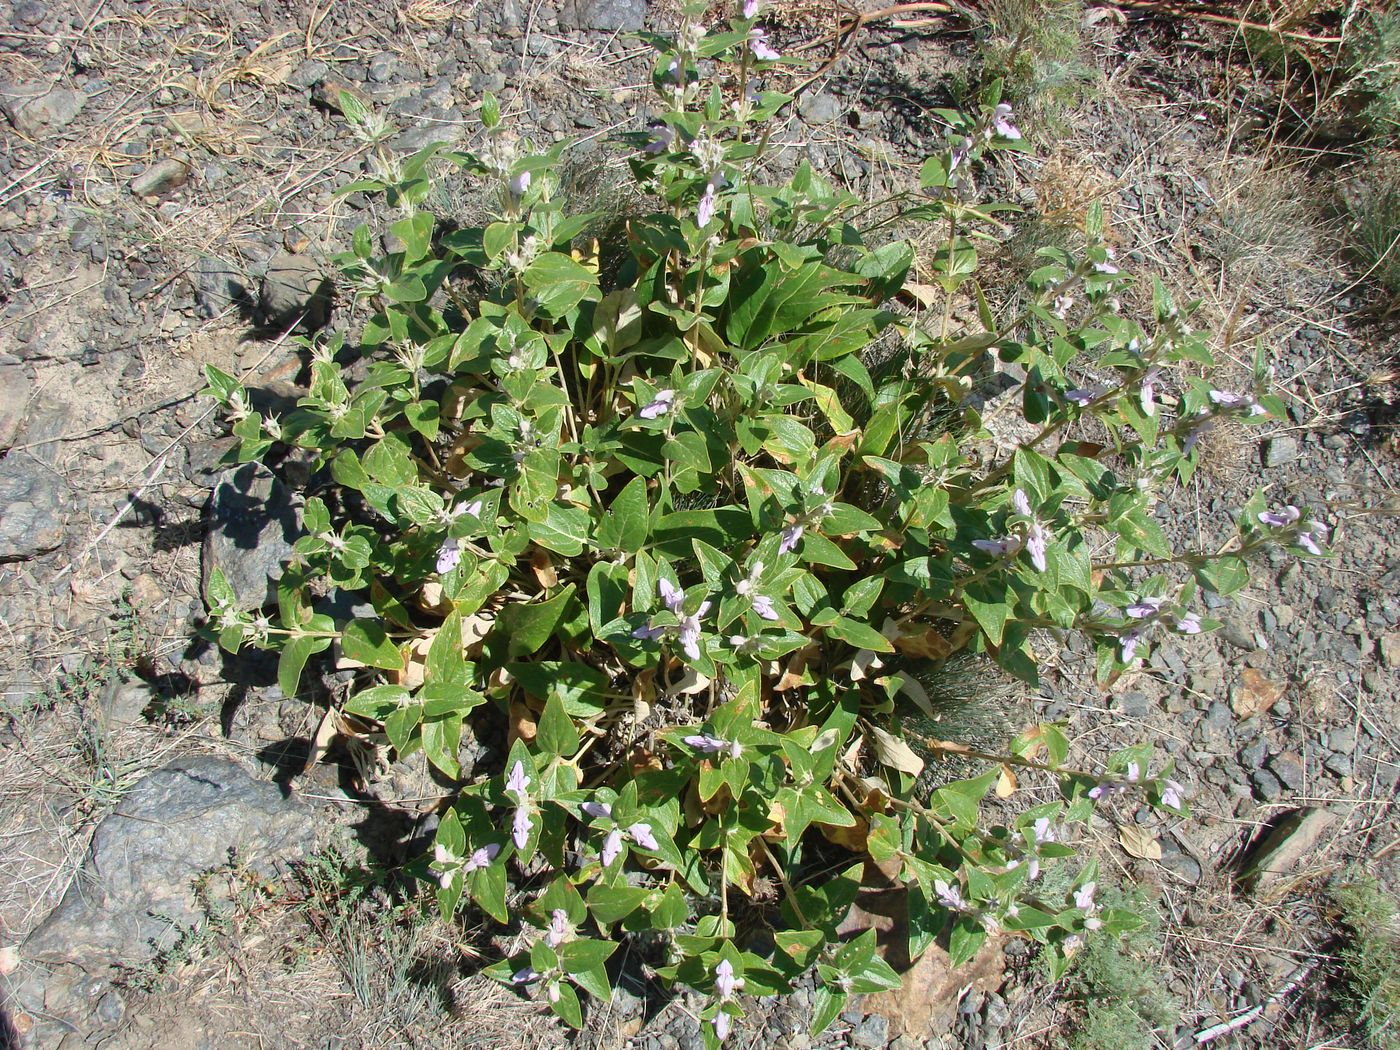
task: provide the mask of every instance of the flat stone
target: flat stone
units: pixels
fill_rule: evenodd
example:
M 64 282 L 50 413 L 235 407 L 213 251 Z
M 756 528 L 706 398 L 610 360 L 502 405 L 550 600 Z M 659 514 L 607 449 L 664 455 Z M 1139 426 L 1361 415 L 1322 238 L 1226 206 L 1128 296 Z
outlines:
M 1263 801 L 1269 802 L 1277 800 L 1282 794 L 1282 787 L 1276 776 L 1269 770 L 1261 768 L 1253 770 L 1250 774 L 1250 781 L 1253 786 L 1256 797 Z
M 1305 773 L 1303 764 L 1300 758 L 1294 754 L 1284 752 L 1275 755 L 1269 760 L 1268 768 L 1278 779 L 1282 785 L 1290 791 L 1297 792 L 1303 789 L 1305 781 Z
M 1299 446 L 1297 441 L 1294 437 L 1287 435 L 1279 435 L 1266 439 L 1261 445 L 1261 458 L 1263 465 L 1267 468 L 1273 468 L 1295 462 L 1299 457 Z
M 33 137 L 63 128 L 73 121 L 85 106 L 86 97 L 82 92 L 66 88 L 49 88 L 44 84 L 22 83 L 0 84 L 0 108 L 16 129 L 26 136 Z
M 302 531 L 299 510 L 285 487 L 263 464 L 249 463 L 223 471 L 216 482 L 207 507 L 208 526 L 203 547 L 202 586 L 206 598 L 214 569 L 220 569 L 236 594 L 236 608 L 243 610 L 257 609 L 276 600 L 275 586 L 292 554 L 292 545 Z
M 16 452 L 0 462 L 0 562 L 21 561 L 55 550 L 62 544 L 64 537 L 63 503 L 65 494 L 61 484 L 46 466 Z
M 214 756 L 194 756 L 178 760 L 140 780 L 97 829 L 83 867 L 58 906 L 28 938 L 23 949 L 24 957 L 49 964 L 74 963 L 90 973 L 111 964 L 139 965 L 171 945 L 181 929 L 197 928 L 206 916 L 192 884 L 201 873 L 228 865 L 232 853 L 237 863 L 270 877 L 279 864 L 301 858 L 314 843 L 314 814 L 303 801 L 285 796 L 276 784 L 253 780 L 237 762 Z
M 824 124 L 840 119 L 844 109 L 843 103 L 833 94 L 823 92 L 803 95 L 797 106 L 799 114 L 807 124 Z
M 1265 714 L 1280 700 L 1286 690 L 1286 684 L 1272 681 L 1256 669 L 1247 667 L 1242 670 L 1240 678 L 1232 687 L 1230 693 L 1231 705 L 1236 715 L 1242 719 Z
M 210 318 L 218 316 L 231 307 L 238 307 L 251 312 L 254 304 L 247 277 L 238 266 L 215 256 L 201 256 L 186 276 L 194 292 L 196 311 L 201 317 Z
M 33 395 L 33 384 L 27 372 L 19 360 L 7 354 L 0 353 L 0 449 L 8 448 L 12 445 L 29 409 L 30 400 Z
M 644 28 L 647 11 L 647 0 L 565 0 L 559 16 L 561 27 L 610 32 L 624 32 L 640 30 Z
M 306 256 L 279 253 L 270 259 L 260 289 L 257 307 L 257 322 L 266 327 L 284 328 L 299 321 L 298 328 L 313 332 L 328 322 L 333 296 L 333 283 L 314 260 Z
M 1381 636 L 1379 645 L 1381 657 L 1386 667 L 1391 669 L 1400 668 L 1400 632 L 1389 632 Z
M 130 181 L 130 189 L 138 197 L 155 197 L 160 196 L 180 187 L 187 181 L 190 169 L 186 162 L 177 158 L 169 158 L 154 163 Z
M 1289 813 L 1276 822 L 1257 847 L 1250 851 L 1241 879 L 1260 888 L 1293 872 L 1303 860 L 1317 848 L 1326 832 L 1336 821 L 1336 816 L 1328 810 L 1313 808 L 1302 808 Z

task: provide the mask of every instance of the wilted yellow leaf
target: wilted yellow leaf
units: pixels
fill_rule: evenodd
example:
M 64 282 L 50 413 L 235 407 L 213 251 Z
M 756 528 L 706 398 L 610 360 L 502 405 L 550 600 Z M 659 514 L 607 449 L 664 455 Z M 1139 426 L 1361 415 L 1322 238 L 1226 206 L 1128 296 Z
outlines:
M 1160 860 L 1163 854 L 1161 844 L 1152 833 L 1134 825 L 1121 825 L 1118 830 L 1118 836 L 1121 847 L 1131 856 L 1149 860 Z

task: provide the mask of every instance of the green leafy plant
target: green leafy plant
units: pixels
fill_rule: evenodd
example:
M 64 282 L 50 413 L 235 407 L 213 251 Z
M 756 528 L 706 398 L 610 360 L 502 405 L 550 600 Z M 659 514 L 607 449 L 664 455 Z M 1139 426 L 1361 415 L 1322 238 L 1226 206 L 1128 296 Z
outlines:
M 1400 911 L 1393 896 L 1387 894 L 1374 877 L 1362 871 L 1351 871 L 1329 891 L 1344 933 L 1344 941 L 1338 952 L 1345 983 L 1345 1003 L 1371 1046 L 1381 1050 L 1396 1050 L 1400 1045 Z
M 1180 1017 L 1180 1003 L 1166 987 L 1166 971 L 1161 962 L 1163 949 L 1158 908 L 1140 891 L 1105 887 L 1104 900 L 1144 918 L 1144 924 L 1120 937 L 1089 937 L 1066 974 L 1062 995 L 1079 1006 L 1081 1013 L 1072 1026 L 1066 1044 L 1073 1050 L 1148 1050 L 1160 1044 L 1153 1033 L 1171 1034 Z
M 979 8 L 976 28 L 982 80 L 1002 80 L 1006 99 L 1020 109 L 1055 123 L 1066 109 L 1083 100 L 1100 76 L 1085 52 L 1082 25 L 1085 9 L 1082 0 L 986 0 Z
M 937 714 L 919 669 L 964 653 L 1033 683 L 1045 632 L 1084 632 L 1106 679 L 1139 660 L 1157 636 L 1211 628 L 1191 607 L 1199 587 L 1230 595 L 1247 583 L 1247 557 L 1270 542 L 1320 554 L 1326 527 L 1298 508 L 1267 509 L 1260 494 L 1239 511 L 1238 538 L 1221 553 L 1174 552 L 1152 509 L 1164 491 L 1193 472 L 1196 439 L 1224 416 L 1254 422 L 1276 408 L 1261 355 L 1251 392 L 1219 391 L 1199 376 L 1211 355 L 1160 285 L 1149 326 L 1123 316 L 1116 294 L 1130 284 L 1092 217 L 1082 255 L 1046 248 L 1024 305 L 999 318 L 978 285 L 979 248 L 997 237 L 1003 205 L 978 201 L 970 171 L 997 152 L 1027 148 L 994 84 L 970 114 L 945 109 L 947 145 L 923 166 L 918 187 L 872 203 L 838 190 L 805 165 L 770 183 L 767 125 L 791 97 L 761 87 L 776 55 L 749 5 L 729 26 L 706 31 L 692 10 L 676 37 L 658 37 L 653 83 L 666 112 L 648 129 L 621 137 L 641 201 L 605 264 L 586 245 L 606 217 L 572 211 L 555 180 L 564 145 L 540 155 L 505 131 L 494 98 L 483 99 L 484 142 L 474 153 L 428 148 L 404 160 L 378 153 L 373 178 L 349 186 L 397 210 L 387 254 L 363 226 L 339 262 L 346 286 L 368 312 L 353 369 L 341 334 L 310 342 L 311 389 L 283 420 L 259 415 L 234 377 L 209 369 L 209 392 L 228 406 L 241 460 L 295 445 L 320 465 L 293 563 L 280 580 L 278 617 L 240 611 L 225 579 L 211 579 L 209 633 L 231 652 L 247 644 L 279 650 L 282 691 L 296 695 L 308 660 L 325 651 L 359 675 L 343 710 L 373 727 L 400 757 L 421 749 L 447 787 L 434 850 L 413 869 L 435 885 L 444 916 L 468 901 L 528 946 L 488 969 L 579 1026 L 586 996 L 610 995 L 608 963 L 627 937 L 657 977 L 705 994 L 704 1038 L 721 1042 L 741 1012 L 740 994 L 783 994 L 804 974 L 816 974 L 815 1031 L 831 1023 L 851 995 L 899 985 L 869 931 L 852 938 L 837 932 L 874 862 L 907 890 L 912 958 L 940 940 L 961 963 L 995 930 L 1044 944 L 1057 972 L 1085 930 L 1124 931 L 1136 918 L 1097 900 L 1092 862 L 1049 893 L 1040 866 L 1075 855 L 1076 828 L 1121 796 L 1184 814 L 1183 791 L 1143 745 L 1074 768 L 1058 727 L 1031 727 L 998 751 L 921 732 Z M 423 206 L 441 167 L 462 172 L 498 203 L 495 219 L 472 229 L 442 225 Z M 1011 408 L 1031 434 L 1012 449 L 997 444 L 977 393 L 993 354 L 1025 376 Z M 990 817 L 987 796 L 1014 797 L 1021 779 L 1058 786 L 1056 800 Z M 897 224 L 940 232 L 916 283 L 913 246 L 887 232 Z M 920 775 L 948 757 L 981 771 L 957 780 Z M 347 621 L 322 600 L 328 591 L 350 592 L 363 611 Z M 465 773 L 459 757 L 468 736 L 490 750 Z M 965 303 L 979 320 L 971 330 L 952 321 Z
M 1374 311 L 1381 316 L 1390 316 L 1400 304 L 1400 162 L 1390 157 L 1365 166 L 1343 190 L 1343 200 L 1349 222 L 1349 246 L 1356 261 L 1363 269 L 1362 280 L 1381 294 Z

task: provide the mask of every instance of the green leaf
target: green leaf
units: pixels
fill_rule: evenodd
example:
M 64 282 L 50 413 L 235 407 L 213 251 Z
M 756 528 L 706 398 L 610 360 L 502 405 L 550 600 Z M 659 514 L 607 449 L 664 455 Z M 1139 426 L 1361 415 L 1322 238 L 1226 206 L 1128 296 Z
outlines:
M 383 623 L 376 619 L 357 618 L 346 625 L 341 636 L 341 648 L 346 658 L 369 667 L 376 667 L 389 670 L 401 670 L 403 666 L 402 656 L 398 648 L 388 637 Z
M 582 507 L 551 501 L 546 507 L 544 519 L 540 521 L 530 521 L 528 528 L 530 538 L 539 545 L 567 557 L 575 557 L 582 553 L 587 542 L 589 519 L 587 511 Z
M 565 757 L 572 756 L 580 747 L 580 739 L 572 720 L 564 709 L 563 702 L 558 693 L 552 693 L 547 701 L 545 710 L 538 724 L 537 741 L 544 753 L 555 756 Z
M 984 581 L 969 585 L 964 592 L 964 604 L 986 636 L 993 645 L 1001 645 L 1010 611 L 1005 591 L 992 588 L 990 582 Z
M 826 627 L 827 634 L 840 639 L 859 649 L 888 653 L 892 653 L 894 649 L 890 641 L 869 625 L 846 616 L 839 616 L 836 621 Z
M 848 998 L 847 993 L 834 989 L 823 983 L 816 990 L 813 1014 L 809 1033 L 813 1038 L 825 1031 L 843 1010 Z
M 596 274 L 570 257 L 556 252 L 546 252 L 536 257 L 522 274 L 526 288 L 543 313 L 553 318 L 560 318 L 586 299 L 597 300 L 600 296 Z
M 509 651 L 512 656 L 530 655 L 541 649 L 564 619 L 573 600 L 575 585 L 571 582 L 560 593 L 543 602 L 513 603 L 506 606 L 500 617 L 502 628 L 509 641 Z
M 596 882 L 589 888 L 586 898 L 589 911 L 600 924 L 607 926 L 619 921 L 636 910 L 653 892 L 646 888 L 623 885 L 609 886 Z
M 581 1005 L 577 995 L 572 986 L 561 981 L 558 986 L 558 1001 L 549 1001 L 549 1005 L 552 1011 L 570 1026 L 576 1030 L 581 1030 L 583 1025 Z
M 289 638 L 280 654 L 278 668 L 278 683 L 285 697 L 292 698 L 297 696 L 301 674 L 309 657 L 324 651 L 331 645 L 332 637 L 309 637 L 304 635 Z M 306 625 L 308 630 L 332 630 L 334 626 L 327 617 L 317 615 Z
M 561 964 L 566 971 L 572 973 L 579 970 L 593 969 L 603 964 L 614 952 L 618 946 L 616 942 L 587 938 L 565 942 L 558 950 Z
M 426 658 L 424 676 L 427 683 L 464 685 L 467 680 L 467 672 L 461 639 L 461 613 L 454 609 L 438 629 L 430 644 Z
M 636 553 L 646 541 L 648 532 L 648 503 L 646 480 L 637 476 L 623 488 L 613 499 L 598 527 L 598 545 L 606 549 L 619 550 L 629 553 Z

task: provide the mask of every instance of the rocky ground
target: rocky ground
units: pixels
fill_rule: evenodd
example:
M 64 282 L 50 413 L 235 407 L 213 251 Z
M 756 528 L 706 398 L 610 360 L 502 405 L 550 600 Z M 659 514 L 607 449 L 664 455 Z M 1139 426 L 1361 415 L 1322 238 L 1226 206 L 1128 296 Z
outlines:
M 302 699 L 280 695 L 266 661 L 226 659 L 198 641 L 201 565 L 219 564 L 253 582 L 275 570 L 296 529 L 297 470 L 222 469 L 223 429 L 197 395 L 205 362 L 243 375 L 271 402 L 296 397 L 299 352 L 280 332 L 305 310 L 349 326 L 332 308 L 325 263 L 365 216 L 335 190 L 365 173 L 365 153 L 336 108 L 340 89 L 355 91 L 395 126 L 395 150 L 476 138 L 481 92 L 498 92 L 508 119 L 537 143 L 574 137 L 578 192 L 598 193 L 596 142 L 645 123 L 650 56 L 631 31 L 666 26 L 673 12 L 642 0 L 412 0 L 379 5 L 212 2 L 196 9 L 122 0 L 83 5 L 26 0 L 0 6 L 0 393 L 0 826 L 0 951 L 0 1045 L 133 1047 L 458 1045 L 499 1047 L 564 1041 L 535 1007 L 473 977 L 468 939 L 385 894 L 372 869 L 401 859 L 420 829 L 421 772 L 403 768 L 367 799 L 333 763 L 299 776 L 321 713 Z M 1059 123 L 1025 127 L 1038 149 L 992 175 L 1006 194 L 1051 224 L 1101 199 L 1122 257 L 1202 303 L 1227 375 L 1244 376 L 1257 339 L 1271 355 L 1291 415 L 1261 431 L 1215 433 L 1199 478 L 1160 504 L 1163 527 L 1183 546 L 1218 547 L 1248 493 L 1327 509 L 1338 556 L 1320 565 L 1273 555 L 1240 600 L 1221 604 L 1218 635 L 1164 645 L 1141 670 L 1101 692 L 1075 644 L 1059 653 L 1032 715 L 1065 719 L 1085 752 L 1151 738 L 1175 758 L 1196 815 L 1169 828 L 1129 811 L 1095 829 L 1092 845 L 1113 877 L 1146 885 L 1166 918 L 1161 979 L 1184 1003 L 1182 1039 L 1296 988 L 1221 1043 L 1279 1048 L 1344 1038 L 1328 1008 L 1330 921 L 1317 904 L 1316 879 L 1362 857 L 1395 886 L 1400 846 L 1395 810 L 1400 558 L 1388 546 L 1397 478 L 1386 392 L 1395 342 L 1355 319 L 1365 301 L 1290 165 L 1257 158 L 1200 49 L 1109 19 L 1090 34 L 1104 87 Z M 778 164 L 804 158 L 864 193 L 908 185 L 939 137 L 933 114 L 970 48 L 955 24 L 896 28 L 869 28 L 774 132 Z M 821 1046 L 1047 1046 L 1069 1010 L 1014 944 L 955 976 L 926 968 L 901 999 L 845 1014 Z M 587 1045 L 692 1050 L 700 1036 L 685 1003 L 644 1001 L 637 986 L 590 1020 Z M 806 998 L 754 1006 L 744 1043 L 805 1049 Z M 1239 880 L 1244 859 L 1277 824 L 1280 847 L 1257 882 Z M 822 36 L 820 12 L 786 30 L 792 46 Z M 448 186 L 439 207 L 469 214 L 472 201 Z

